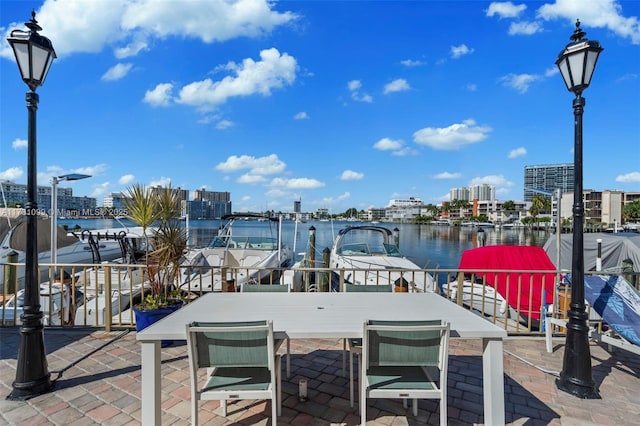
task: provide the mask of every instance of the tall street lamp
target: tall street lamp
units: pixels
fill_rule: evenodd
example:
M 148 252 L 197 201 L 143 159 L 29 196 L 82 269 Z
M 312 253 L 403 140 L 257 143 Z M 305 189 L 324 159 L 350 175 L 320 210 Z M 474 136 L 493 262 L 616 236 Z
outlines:
M 48 369 L 44 344 L 43 315 L 39 300 L 37 232 L 37 181 L 36 158 L 37 154 L 36 143 L 36 114 L 39 97 L 34 91 L 44 83 L 51 64 L 56 57 L 52 43 L 49 39 L 37 33 L 43 29 L 37 23 L 34 10 L 31 20 L 25 24 L 29 31 L 13 30 L 7 39 L 13 50 L 23 80 L 30 89 L 26 95 L 28 114 L 28 123 L 27 200 L 26 205 L 27 227 L 25 269 L 25 291 L 24 310 L 21 316 L 20 341 L 17 361 L 16 378 L 12 385 L 12 391 L 7 398 L 11 400 L 24 400 L 50 391 L 53 387 Z
M 54 272 L 57 272 L 57 215 L 58 211 L 57 202 L 57 186 L 60 181 L 73 181 L 91 177 L 90 175 L 82 174 L 65 174 L 67 175 L 56 176 L 52 177 L 51 182 L 52 186 L 51 199 L 51 239 L 50 243 L 51 255 L 51 262 L 54 266 Z
M 576 95 L 573 101 L 575 133 L 574 138 L 574 183 L 573 228 L 571 299 L 563 364 L 563 368 L 556 383 L 559 389 L 584 399 L 600 398 L 592 376 L 587 319 L 584 298 L 584 262 L 583 229 L 584 210 L 583 197 L 583 173 L 582 118 L 585 101 L 581 94 L 589 85 L 600 53 L 603 49 L 598 41 L 591 41 L 583 38 L 586 34 L 580 27 L 580 21 L 577 19 L 575 31 L 570 38 L 572 40 L 558 56 L 556 62 L 568 90 Z

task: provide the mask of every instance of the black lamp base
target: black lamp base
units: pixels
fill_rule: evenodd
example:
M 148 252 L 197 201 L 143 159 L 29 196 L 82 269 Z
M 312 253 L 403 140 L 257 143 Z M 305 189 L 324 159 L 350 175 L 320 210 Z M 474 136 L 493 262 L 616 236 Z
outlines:
M 582 399 L 602 399 L 598 391 L 593 383 L 585 383 L 581 381 L 579 382 L 570 378 L 566 377 L 561 374 L 560 378 L 556 380 L 556 384 L 557 388 L 563 391 Z

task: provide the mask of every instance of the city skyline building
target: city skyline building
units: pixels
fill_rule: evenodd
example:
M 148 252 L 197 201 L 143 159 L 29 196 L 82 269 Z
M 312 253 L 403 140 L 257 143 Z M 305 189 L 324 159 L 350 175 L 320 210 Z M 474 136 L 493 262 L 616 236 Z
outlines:
M 574 175 L 575 171 L 573 162 L 563 164 L 541 165 L 530 165 L 524 167 L 524 201 L 531 201 L 535 195 L 541 193 L 533 191 L 536 190 L 552 193 L 559 188 L 562 193 L 574 192 Z

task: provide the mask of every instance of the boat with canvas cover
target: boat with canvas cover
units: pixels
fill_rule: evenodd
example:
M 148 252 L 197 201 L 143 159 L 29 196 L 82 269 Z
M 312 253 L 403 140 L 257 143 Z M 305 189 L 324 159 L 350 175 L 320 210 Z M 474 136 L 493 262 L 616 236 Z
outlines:
M 532 327 L 539 327 L 543 310 L 553 302 L 556 270 L 553 263 L 545 251 L 541 247 L 527 246 L 494 245 L 470 249 L 463 252 L 459 266 L 460 272 L 475 278 L 471 280 L 464 280 L 465 294 L 475 295 L 478 305 L 472 305 L 476 309 L 491 317 L 495 311 L 505 316 L 509 310 L 509 317 L 525 322 L 531 321 Z M 452 292 L 457 281 L 443 285 L 444 294 L 453 299 Z M 504 306 L 503 299 L 507 302 L 508 308 Z M 486 300 L 485 305 L 480 302 Z

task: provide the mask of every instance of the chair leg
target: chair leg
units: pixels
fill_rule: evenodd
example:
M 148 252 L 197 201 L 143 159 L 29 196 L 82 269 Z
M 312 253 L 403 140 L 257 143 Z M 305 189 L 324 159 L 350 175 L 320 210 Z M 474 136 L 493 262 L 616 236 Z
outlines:
M 227 415 L 227 401 L 224 399 L 220 401 L 221 406 L 223 414 L 223 417 L 226 417 Z
M 366 407 L 367 403 L 366 398 L 367 395 L 366 390 L 366 385 L 364 382 L 362 370 L 363 365 L 362 364 L 362 355 L 358 359 L 358 364 L 359 370 L 358 368 L 359 386 L 359 402 L 361 421 L 361 426 L 366 426 Z
M 198 424 L 198 400 L 196 396 L 192 395 L 191 419 L 191 422 L 192 426 L 197 426 Z
M 276 361 L 276 380 L 277 384 L 276 385 L 276 410 L 271 409 L 273 413 L 277 416 L 281 416 L 282 392 L 282 384 L 281 361 L 281 357 L 282 356 L 278 355 Z M 275 416 L 273 423 L 275 426 L 276 422 Z
M 417 417 L 418 413 L 418 399 L 414 397 L 412 406 L 413 410 L 413 415 Z
M 288 380 L 291 376 L 290 363 L 290 340 L 287 336 L 286 344 L 287 343 L 286 362 L 286 366 L 287 372 L 286 372 Z
M 343 376 L 346 376 L 346 352 L 347 340 L 345 339 L 343 339 L 343 349 L 342 368 L 342 372 Z
M 350 403 L 350 407 L 353 408 L 354 406 L 354 394 L 353 363 L 353 351 L 349 350 L 349 383 Z

